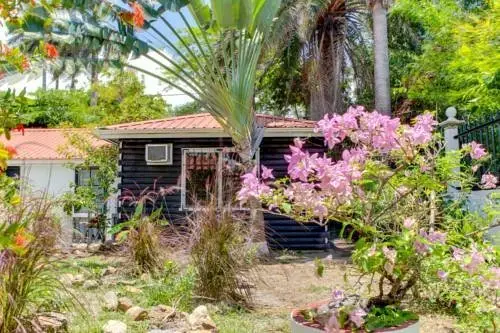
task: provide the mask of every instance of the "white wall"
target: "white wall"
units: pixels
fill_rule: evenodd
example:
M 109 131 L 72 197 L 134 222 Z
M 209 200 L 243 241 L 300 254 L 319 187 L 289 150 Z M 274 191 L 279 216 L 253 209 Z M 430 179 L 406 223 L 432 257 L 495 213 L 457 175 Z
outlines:
M 18 164 L 21 167 L 20 176 L 23 181 L 31 191 L 39 193 L 46 193 L 50 196 L 57 197 L 71 190 L 70 184 L 75 182 L 75 171 L 67 167 L 62 163 L 57 162 L 47 163 L 26 162 Z

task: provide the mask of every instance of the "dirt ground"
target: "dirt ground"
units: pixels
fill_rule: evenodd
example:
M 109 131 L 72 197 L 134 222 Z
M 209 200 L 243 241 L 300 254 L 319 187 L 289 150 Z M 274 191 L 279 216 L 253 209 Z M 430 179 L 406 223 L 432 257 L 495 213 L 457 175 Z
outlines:
M 370 281 L 362 280 L 363 287 L 358 281 L 359 277 L 353 276 L 355 272 L 347 259 L 337 258 L 333 259 L 325 258 L 329 254 L 324 253 L 310 253 L 299 257 L 285 256 L 285 260 L 275 260 L 271 263 L 266 265 L 259 265 L 259 278 L 256 284 L 254 300 L 256 307 L 256 311 L 283 313 L 288 314 L 292 308 L 299 308 L 314 301 L 328 298 L 331 291 L 335 288 L 341 288 L 348 292 L 367 295 L 369 291 L 366 286 Z M 438 315 L 421 315 L 421 333 L 438 333 L 453 332 L 453 320 L 449 317 Z M 325 269 L 322 277 L 317 277 L 314 259 L 316 257 L 322 257 Z M 344 275 L 349 272 L 349 277 L 346 282 Z
M 301 308 L 312 302 L 328 298 L 333 288 L 343 288 L 346 292 L 366 295 L 370 292 L 366 286 L 369 281 L 363 280 L 359 283 L 352 266 L 345 257 L 330 258 L 327 252 L 300 253 L 276 253 L 265 263 L 258 265 L 256 271 L 248 279 L 252 287 L 254 309 L 250 311 L 234 309 L 223 305 L 209 308 L 212 317 L 221 333 L 289 333 L 289 314 L 293 308 Z M 131 293 L 128 286 L 112 283 L 105 283 L 95 290 L 76 289 L 76 293 L 94 319 L 94 324 L 92 330 L 83 326 L 71 330 L 71 332 L 101 332 L 100 327 L 109 319 L 125 320 L 123 314 L 104 312 L 99 305 L 99 297 L 108 291 L 112 290 L 131 298 L 140 305 L 145 305 L 144 293 L 140 290 Z M 116 275 L 107 277 L 118 281 L 131 278 L 127 275 L 128 259 L 118 252 L 75 258 L 71 255 L 63 260 L 68 263 L 65 272 L 70 271 L 76 274 L 84 272 L 86 276 L 99 276 L 106 267 L 113 266 L 118 268 Z M 453 320 L 449 317 L 437 315 L 421 315 L 421 333 L 440 333 L 453 332 Z M 149 333 L 148 322 L 128 322 L 130 332 Z M 168 256 L 181 266 L 187 266 L 187 255 L 180 252 Z M 317 277 L 315 260 L 320 260 L 324 266 L 323 277 Z M 143 285 L 140 280 L 133 285 L 141 290 Z M 89 271 L 89 267 L 93 267 L 93 273 Z M 349 279 L 343 276 L 348 273 Z

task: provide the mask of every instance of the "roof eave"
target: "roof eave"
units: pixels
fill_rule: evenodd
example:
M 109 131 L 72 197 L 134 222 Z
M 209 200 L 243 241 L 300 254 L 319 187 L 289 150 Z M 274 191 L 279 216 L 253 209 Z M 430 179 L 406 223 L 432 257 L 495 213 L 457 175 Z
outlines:
M 202 129 L 112 129 L 100 128 L 95 131 L 100 138 L 107 140 L 151 138 L 216 138 L 225 137 L 229 138 L 230 136 L 221 129 L 216 128 Z M 264 137 L 302 137 L 319 136 L 319 134 L 314 132 L 314 128 L 266 128 L 264 132 Z

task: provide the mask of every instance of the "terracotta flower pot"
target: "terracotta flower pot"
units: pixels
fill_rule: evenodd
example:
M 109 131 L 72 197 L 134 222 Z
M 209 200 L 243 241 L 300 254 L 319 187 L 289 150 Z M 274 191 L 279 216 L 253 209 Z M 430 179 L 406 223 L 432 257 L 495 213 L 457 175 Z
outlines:
M 302 315 L 300 309 L 294 309 L 291 313 L 291 333 L 324 333 L 325 331 L 321 325 L 317 323 L 307 322 Z M 420 333 L 420 325 L 419 321 L 410 321 L 406 323 L 397 327 L 386 328 L 377 330 L 374 332 L 406 333 Z M 312 309 L 316 309 L 329 301 L 321 301 L 315 303 L 309 304 L 307 308 Z M 348 333 L 353 332 L 350 330 L 339 329 L 337 333 Z

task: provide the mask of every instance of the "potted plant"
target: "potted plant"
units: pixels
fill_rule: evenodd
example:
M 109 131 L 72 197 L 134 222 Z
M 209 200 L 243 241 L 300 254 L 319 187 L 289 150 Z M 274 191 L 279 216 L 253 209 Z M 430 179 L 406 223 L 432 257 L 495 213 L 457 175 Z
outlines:
M 359 295 L 347 295 L 339 289 L 333 292 L 331 299 L 292 312 L 292 332 L 377 331 L 406 332 L 418 332 L 418 317 L 401 306 L 411 290 L 417 295 L 423 280 L 431 276 L 442 282 L 446 281 L 448 272 L 444 271 L 443 263 L 454 263 L 457 272 L 463 272 L 472 263 L 478 274 L 498 264 L 498 252 L 493 250 L 488 254 L 479 233 L 466 240 L 462 218 L 447 218 L 447 210 L 460 202 L 446 204 L 448 184 L 459 186 L 465 191 L 473 185 L 473 174 L 481 162 L 489 157 L 481 145 L 473 143 L 458 151 L 444 153 L 439 133 L 434 132 L 436 122 L 430 113 L 417 116 L 412 125 L 401 124 L 400 119 L 366 111 L 361 107 L 351 107 L 345 114 L 329 116 L 318 122 L 316 130 L 322 134 L 329 151 L 323 155 L 311 154 L 303 149 L 303 140 L 295 138 L 290 155 L 286 155 L 289 177 L 273 181 L 272 170 L 263 166 L 260 180 L 255 170 L 243 176 L 243 185 L 237 197 L 243 204 L 250 198 L 258 198 L 268 210 L 290 216 L 299 221 L 315 221 L 319 223 L 338 221 L 357 235 L 356 246 L 352 256 L 354 265 L 376 285 L 377 294 L 364 298 Z M 495 176 L 488 174 L 482 178 L 482 187 L 493 188 L 498 181 Z M 473 164 L 459 168 L 462 158 L 469 154 Z M 454 253 L 460 253 L 462 258 L 453 258 Z M 488 272 L 485 279 L 495 279 Z

